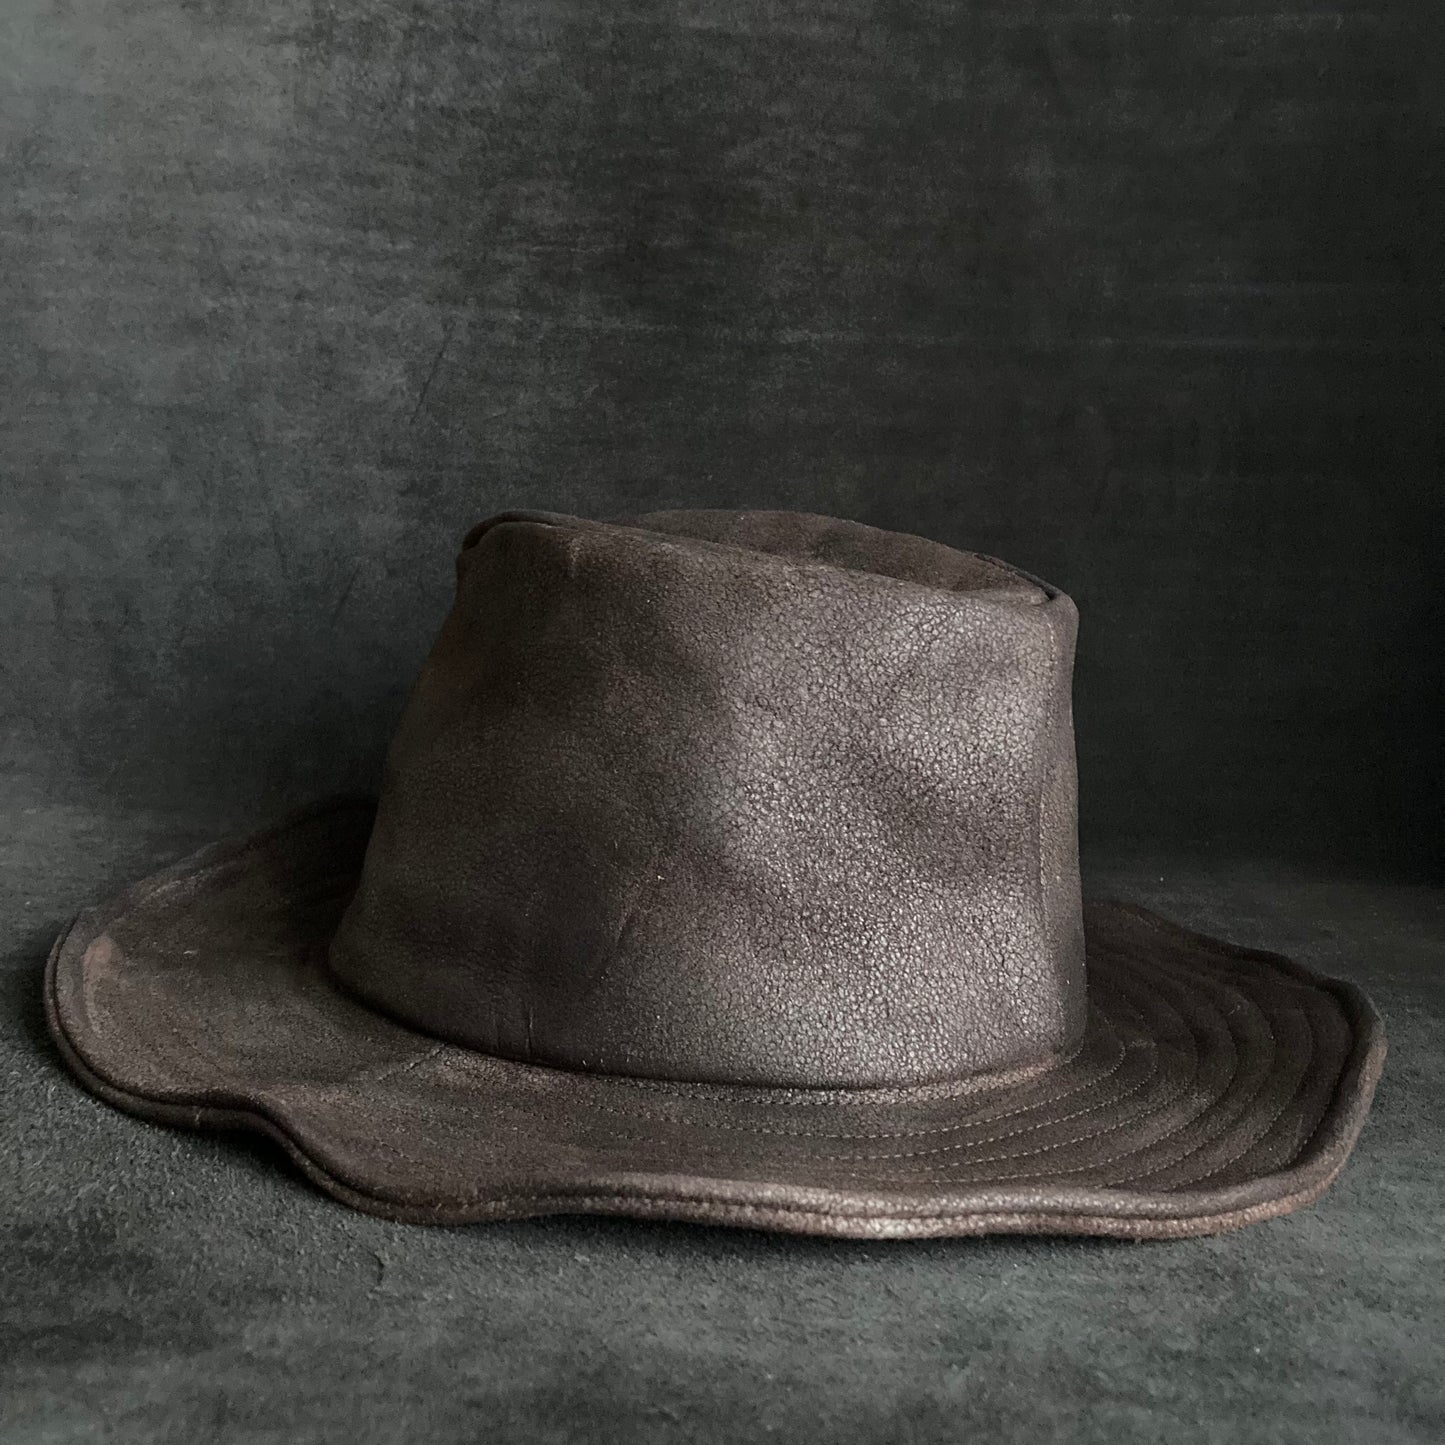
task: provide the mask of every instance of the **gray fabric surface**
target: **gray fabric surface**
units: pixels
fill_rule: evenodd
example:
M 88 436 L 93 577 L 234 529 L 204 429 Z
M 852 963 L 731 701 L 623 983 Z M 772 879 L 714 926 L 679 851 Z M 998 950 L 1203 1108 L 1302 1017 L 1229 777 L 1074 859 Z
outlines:
M 1094 866 L 1091 885 L 1364 983 L 1385 1013 L 1393 1047 L 1372 1119 L 1342 1180 L 1314 1209 L 1233 1235 L 1166 1246 L 1014 1239 L 885 1245 L 836 1244 L 717 1230 L 572 1219 L 450 1230 L 390 1225 L 352 1213 L 312 1191 L 270 1146 L 149 1126 L 93 1102 L 60 1068 L 42 1026 L 40 960 L 65 912 L 222 831 L 257 819 L 90 811 L 14 801 L 0 845 L 4 962 L 0 1031 L 3 1280 L 0 1298 L 0 1440 L 6 1445 L 83 1442 L 700 1441 L 751 1439 L 886 1442 L 1057 1438 L 1101 1442 L 1415 1442 L 1441 1437 L 1442 1319 L 1440 894 L 1423 889 L 1237 862 Z
M 1064 587 L 1082 611 L 1076 705 L 1086 841 L 1214 838 L 1243 849 L 1429 865 L 1440 786 L 1437 558 L 1439 311 L 1438 79 L 1420 35 L 1440 17 L 1437 0 L 1284 7 L 1267 0 L 1049 0 L 689 0 L 4 0 L 0 24 L 0 578 L 0 761 L 49 778 L 65 796 L 291 801 L 369 781 L 400 700 L 449 602 L 452 554 L 466 527 L 509 505 L 602 516 L 680 506 L 786 507 L 839 515 L 998 555 Z

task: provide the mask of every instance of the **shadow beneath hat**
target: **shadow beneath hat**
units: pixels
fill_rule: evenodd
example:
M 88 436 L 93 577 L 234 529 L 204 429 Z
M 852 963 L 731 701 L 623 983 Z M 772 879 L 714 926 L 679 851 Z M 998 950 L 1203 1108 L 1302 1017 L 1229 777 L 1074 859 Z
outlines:
M 917 1260 L 939 1251 L 984 1250 L 993 1254 L 1031 1257 L 1066 1250 L 1090 1252 L 1127 1250 L 1145 1241 L 1104 1237 L 1021 1234 L 869 1240 L 845 1239 L 734 1227 L 577 1214 L 551 1216 L 544 1219 L 509 1221 L 485 1227 L 535 1235 L 538 1241 L 577 1251 L 590 1247 L 639 1257 L 661 1252 L 677 1262 L 691 1257 L 714 1266 L 732 1259 L 757 1263 L 772 1257 L 808 1257 L 819 1263 L 834 1260 L 856 1264 L 887 1261 L 905 1255 Z

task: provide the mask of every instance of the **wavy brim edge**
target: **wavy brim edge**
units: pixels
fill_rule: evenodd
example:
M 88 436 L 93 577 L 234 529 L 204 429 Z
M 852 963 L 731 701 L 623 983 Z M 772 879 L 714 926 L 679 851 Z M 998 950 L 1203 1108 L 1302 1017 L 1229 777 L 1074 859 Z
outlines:
M 1026 1119 L 1003 1138 L 1028 1132 L 1031 1106 L 1016 1102 L 1052 1079 L 1056 1096 L 1080 1092 L 1062 1073 L 1078 1062 L 990 1090 L 859 1091 L 818 1096 L 832 1132 L 758 1127 L 773 1115 L 766 1092 L 605 1079 L 479 1056 L 411 1032 L 324 983 L 315 961 L 358 868 L 371 815 L 367 801 L 345 800 L 314 807 L 240 843 L 215 844 L 76 918 L 50 951 L 44 991 L 48 1023 L 65 1063 L 94 1095 L 145 1119 L 193 1128 L 247 1129 L 274 1139 L 316 1185 L 352 1208 L 401 1222 L 459 1224 L 560 1213 L 591 1213 L 865 1239 L 1016 1233 L 1178 1238 L 1223 1232 L 1287 1213 L 1315 1201 L 1338 1176 L 1363 1126 L 1386 1051 L 1383 1027 L 1370 1002 L 1351 983 L 1321 979 L 1279 954 L 1234 947 L 1120 903 L 1090 906 L 1091 983 L 1123 965 L 1097 963 L 1091 948 L 1101 930 L 1190 960 L 1200 974 L 1227 967 L 1338 1011 L 1342 1041 L 1329 1078 L 1306 1078 L 1300 1090 L 1324 1101 L 1295 1120 L 1275 1109 L 1271 1158 L 1293 1130 L 1303 1136 L 1281 1167 L 1203 1187 L 1113 1187 L 1065 1182 L 1089 1166 L 1018 1180 L 909 1179 L 906 1190 L 867 1176 L 879 1159 L 911 1160 L 908 1153 L 766 1157 L 785 1134 L 795 1147 L 940 1135 L 966 1142 L 912 1152 L 970 1158 L 967 1141 L 1001 1117 Z M 240 944 L 256 929 L 256 959 L 233 949 L 214 989 L 236 997 L 256 980 L 271 980 L 247 1005 L 284 1039 L 287 1005 L 303 998 L 309 1011 L 285 1044 L 297 1068 L 289 1085 L 235 1077 L 210 1041 L 212 1080 L 202 1051 L 174 1077 L 165 1062 L 179 1024 L 205 1025 L 176 1007 L 201 1008 L 215 959 L 189 964 L 204 948 L 177 948 L 194 926 L 198 942 L 216 941 L 216 913 Z M 398 1131 L 410 1098 L 432 1105 L 453 1156 L 469 1119 L 483 1119 L 473 1177 L 462 1187 L 437 1187 L 428 1165 L 466 1177 L 467 1159 L 398 1161 L 365 1143 L 368 1100 L 404 1076 L 409 1092 L 375 1107 L 387 1130 Z M 306 1076 L 306 1054 L 316 1010 L 334 1012 L 371 1052 L 341 1076 L 330 1054 L 318 1061 L 318 1081 Z M 594 1109 L 615 1115 L 631 1088 L 652 1107 L 623 1125 L 617 1141 L 586 1147 L 596 1133 Z M 1237 1149 L 1227 1131 L 1207 1144 L 1237 1167 L 1264 1138 L 1247 1106 L 1232 1126 L 1245 1141 Z M 1162 1107 L 1137 1123 L 1107 1126 L 1108 1113 L 1083 1120 L 1082 1138 L 1001 1157 L 1080 1147 L 1162 1117 Z M 745 1178 L 716 1172 L 717 1137 L 742 1140 Z M 259 915 L 269 896 L 287 899 L 263 925 L 237 906 L 236 887 L 251 888 Z M 149 935 L 139 922 L 168 929 L 154 959 L 126 954 Z M 818 1183 L 841 1163 L 862 1164 L 861 1184 Z M 1056 1104 L 1031 1137 L 1050 1139 L 1069 1118 Z M 908 1126 L 865 1133 L 837 1131 L 864 1116 Z M 670 1166 L 658 1168 L 652 1129 L 666 1130 Z M 1198 1077 L 1175 1089 L 1170 1108 L 1187 1109 Z M 689 1108 L 705 1113 L 689 1160 Z M 1134 1104 L 1165 1087 L 1166 1080 L 1133 1087 Z M 1140 1051 L 1140 1034 L 1120 1044 L 1121 1058 Z M 538 1103 L 537 1129 L 525 1128 L 529 1101 Z M 1171 1137 L 1200 1128 L 1198 1111 Z M 982 1121 L 951 1122 L 951 1106 Z M 1214 1014 L 1236 1011 L 1226 995 Z

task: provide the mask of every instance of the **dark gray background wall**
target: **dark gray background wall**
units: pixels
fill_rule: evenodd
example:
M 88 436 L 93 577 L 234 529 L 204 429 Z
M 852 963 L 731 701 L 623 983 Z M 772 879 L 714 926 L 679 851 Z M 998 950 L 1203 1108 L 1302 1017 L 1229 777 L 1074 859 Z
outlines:
M 453 547 L 469 523 L 504 505 L 606 513 L 683 504 L 793 507 L 837 513 L 1004 555 L 1069 589 L 1084 613 L 1077 691 L 1086 847 L 1228 849 L 1414 872 L 1431 862 L 1440 797 L 1433 419 L 1441 366 L 1439 154 L 1431 142 L 1430 5 L 1173 0 L 1164 4 L 696 0 L 695 4 L 404 0 L 12 0 L 0 9 L 0 669 L 7 794 L 264 811 L 371 776 L 405 688 L 448 601 Z
M 1442 354 L 1439 0 L 140 0 L 0 0 L 0 1377 L 0 1441 L 132 1442 L 697 1441 L 774 1438 L 862 1445 L 969 1438 L 1234 1445 L 1441 1440 L 1440 1301 L 1441 893 L 1405 879 L 1439 863 L 1441 639 L 1436 431 Z M 147 1126 L 100 1107 L 68 1080 L 45 1035 L 39 963 L 68 914 L 209 839 L 323 791 L 370 782 L 405 689 L 449 601 L 452 550 L 472 521 L 512 505 L 606 513 L 685 504 L 811 507 L 998 553 L 1070 589 L 1084 616 L 1076 694 L 1090 883 L 1197 927 L 1363 983 L 1386 1015 L 1392 1054 L 1360 1150 L 1320 1206 L 1234 1236 L 1155 1247 L 1028 1239 L 863 1246 L 566 1218 L 451 1232 L 391 1226 L 332 1205 L 260 1147 Z

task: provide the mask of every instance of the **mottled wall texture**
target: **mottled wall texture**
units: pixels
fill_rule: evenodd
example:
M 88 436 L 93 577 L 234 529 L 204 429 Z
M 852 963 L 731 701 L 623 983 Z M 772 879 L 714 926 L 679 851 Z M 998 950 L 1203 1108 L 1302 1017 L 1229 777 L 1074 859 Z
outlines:
M 1442 225 L 1428 2 L 1261 5 L 1251 0 L 878 0 L 612 0 L 7 0 L 0 10 L 0 764 L 6 796 L 265 813 L 323 790 L 369 783 L 411 675 L 449 600 L 454 547 L 465 527 L 498 507 L 535 506 L 595 515 L 696 503 L 828 511 L 1002 555 L 1066 587 L 1083 612 L 1077 689 L 1086 849 L 1189 848 L 1308 857 L 1394 871 L 1428 865 L 1439 789 L 1439 654 L 1431 428 L 1443 346 L 1433 242 Z

